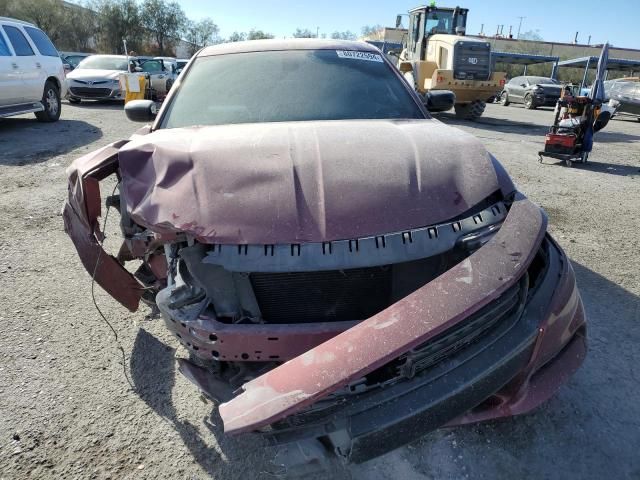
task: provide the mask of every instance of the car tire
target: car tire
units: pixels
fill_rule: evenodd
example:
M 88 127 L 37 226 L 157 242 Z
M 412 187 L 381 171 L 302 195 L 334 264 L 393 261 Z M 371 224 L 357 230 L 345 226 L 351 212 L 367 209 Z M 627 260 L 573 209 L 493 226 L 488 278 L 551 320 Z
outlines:
M 59 119 L 61 112 L 61 101 L 59 89 L 56 84 L 51 81 L 46 81 L 44 89 L 43 96 L 41 101 L 44 107 L 43 111 L 34 113 L 39 122 L 54 122 Z
M 72 97 L 68 97 L 68 99 L 69 103 L 74 104 L 80 104 L 82 100 L 79 98 Z
M 478 100 L 473 101 L 473 102 L 465 104 L 455 104 L 454 106 L 456 117 L 467 120 L 475 120 L 479 118 L 484 112 L 486 106 L 485 102 Z
M 525 108 L 532 110 L 532 109 L 536 109 L 536 106 L 534 102 L 533 97 L 531 94 L 526 94 L 524 98 L 524 104 Z
M 508 93 L 505 89 L 501 94 L 500 99 L 500 103 L 504 106 L 508 106 L 510 103 L 508 96 Z

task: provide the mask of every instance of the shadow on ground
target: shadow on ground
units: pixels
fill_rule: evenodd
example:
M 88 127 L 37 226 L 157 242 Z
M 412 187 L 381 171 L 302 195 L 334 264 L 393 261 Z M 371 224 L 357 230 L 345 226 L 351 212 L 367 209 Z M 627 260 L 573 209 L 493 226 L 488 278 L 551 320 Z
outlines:
M 188 421 L 180 419 L 173 404 L 172 393 L 178 373 L 176 368 L 175 349 L 167 345 L 143 329 L 140 329 L 135 340 L 130 362 L 131 375 L 136 394 L 154 411 L 164 419 L 179 435 L 195 461 L 213 478 L 235 479 L 258 478 L 260 474 L 268 475 L 277 470 L 268 460 L 264 444 L 259 438 L 250 436 L 237 438 L 227 437 L 222 430 L 222 421 L 217 412 L 217 408 L 209 401 L 213 411 L 210 416 L 203 418 L 202 425 L 195 425 Z M 198 391 L 194 385 L 192 395 L 197 397 Z M 212 447 L 217 443 L 217 448 Z
M 61 119 L 53 123 L 40 123 L 34 118 L 12 118 L 0 119 L 0 165 L 22 166 L 29 164 L 45 162 L 53 157 L 67 153 L 77 148 L 91 143 L 101 138 L 103 134 L 99 128 L 85 121 Z M 25 154 L 26 149 L 29 153 Z
M 586 164 L 574 162 L 570 168 L 578 169 L 593 172 L 619 176 L 640 176 L 640 165 L 636 165 L 634 166 L 616 163 L 603 162 L 595 160 L 594 161 L 590 155 L 588 162 Z M 545 166 L 558 167 L 567 167 L 564 161 L 548 157 L 544 157 L 543 162 Z
M 464 126 L 503 133 L 534 136 L 540 137 L 541 143 L 548 132 L 554 118 L 550 116 L 548 125 L 542 125 L 528 122 L 524 122 L 502 118 L 496 118 L 484 116 L 474 121 L 460 119 L 456 117 L 454 113 L 448 112 L 434 113 L 433 116 L 447 124 Z M 640 135 L 636 135 L 619 132 L 608 132 L 606 127 L 601 131 L 596 133 L 594 140 L 597 143 L 619 143 L 640 141 Z
M 444 112 L 433 114 L 433 117 L 449 125 L 462 125 L 471 127 L 481 129 L 506 133 L 512 133 L 524 135 L 532 135 L 544 137 L 549 127 L 527 122 L 522 122 L 515 120 L 501 119 L 503 118 L 482 117 L 475 121 L 459 119 L 452 113 Z

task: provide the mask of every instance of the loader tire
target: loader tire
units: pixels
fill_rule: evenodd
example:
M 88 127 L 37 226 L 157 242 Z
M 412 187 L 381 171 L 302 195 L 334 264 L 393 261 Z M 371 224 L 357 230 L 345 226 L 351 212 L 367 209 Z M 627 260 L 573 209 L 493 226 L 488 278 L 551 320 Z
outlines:
M 482 116 L 486 107 L 486 103 L 479 100 L 477 100 L 467 104 L 455 104 L 455 113 L 457 118 L 468 120 L 475 120 Z

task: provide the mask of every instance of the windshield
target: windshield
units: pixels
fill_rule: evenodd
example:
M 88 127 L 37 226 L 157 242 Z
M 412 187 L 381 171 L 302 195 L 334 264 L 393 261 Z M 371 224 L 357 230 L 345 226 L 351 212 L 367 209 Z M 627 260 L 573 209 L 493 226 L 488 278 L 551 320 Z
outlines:
M 439 11 L 432 11 L 427 15 L 426 20 L 425 32 L 428 34 L 443 33 L 453 33 L 453 12 Z
M 422 111 L 414 101 L 403 82 L 383 60 L 379 54 L 364 52 L 325 50 L 294 50 L 241 53 L 197 58 L 173 98 L 162 121 L 161 127 L 170 128 L 198 125 L 323 120 L 361 119 L 424 118 Z
M 127 62 L 126 57 L 91 56 L 83 60 L 78 64 L 77 69 L 95 69 L 114 70 L 127 71 Z
M 552 84 L 559 85 L 560 83 L 556 80 L 551 78 L 545 77 L 527 77 L 528 82 L 531 84 Z
M 69 64 L 70 65 L 75 68 L 81 61 L 87 58 L 86 56 L 75 56 L 72 55 L 64 57 L 64 62 Z

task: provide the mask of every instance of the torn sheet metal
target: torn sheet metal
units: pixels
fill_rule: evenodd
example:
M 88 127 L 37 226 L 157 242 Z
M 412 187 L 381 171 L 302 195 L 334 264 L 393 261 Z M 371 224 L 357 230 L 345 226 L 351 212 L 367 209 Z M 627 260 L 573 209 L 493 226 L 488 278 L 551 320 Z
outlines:
M 67 170 L 69 181 L 69 196 L 63 212 L 65 230 L 72 240 L 82 262 L 89 274 L 94 275 L 97 283 L 114 298 L 131 311 L 136 311 L 144 290 L 140 283 L 116 259 L 105 252 L 100 243 L 104 233 L 100 231 L 99 219 L 102 206 L 99 185 L 99 181 L 116 172 L 118 164 L 118 151 L 127 141 L 119 141 L 75 160 Z
M 159 130 L 132 140 L 119 151 L 119 163 L 122 176 L 121 200 L 135 222 L 161 234 L 183 231 L 204 243 L 255 244 L 279 244 L 330 241 L 365 237 L 417 228 L 450 220 L 478 204 L 500 188 L 491 157 L 474 137 L 433 120 L 406 121 L 358 120 L 354 121 L 319 121 L 229 125 Z
M 543 212 L 520 194 L 514 203 L 501 229 L 491 241 L 468 258 L 404 299 L 354 327 L 244 385 L 244 392 L 219 408 L 226 432 L 232 434 L 255 430 L 303 409 L 328 394 L 341 388 L 440 333 L 495 299 L 522 276 L 536 252 L 545 233 L 547 220 Z

